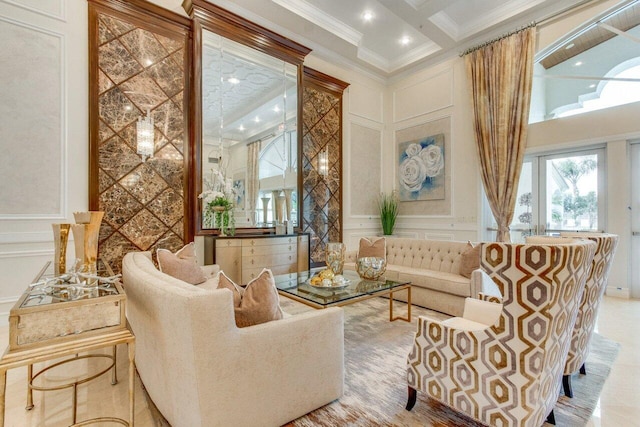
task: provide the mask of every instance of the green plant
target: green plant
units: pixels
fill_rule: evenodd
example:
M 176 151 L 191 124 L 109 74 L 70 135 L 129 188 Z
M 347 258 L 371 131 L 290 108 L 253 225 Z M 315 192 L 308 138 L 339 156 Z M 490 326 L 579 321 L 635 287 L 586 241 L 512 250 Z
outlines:
M 398 213 L 399 201 L 397 193 L 394 191 L 390 194 L 381 193 L 378 199 L 378 206 L 384 235 L 392 235 Z

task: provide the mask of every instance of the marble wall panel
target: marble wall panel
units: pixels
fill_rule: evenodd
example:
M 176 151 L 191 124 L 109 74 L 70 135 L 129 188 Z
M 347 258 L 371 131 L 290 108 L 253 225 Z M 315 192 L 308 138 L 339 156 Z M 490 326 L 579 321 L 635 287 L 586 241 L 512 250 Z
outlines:
M 342 179 L 340 166 L 341 152 L 341 138 L 342 132 L 340 115 L 342 98 L 331 93 L 319 90 L 306 85 L 303 89 L 303 130 L 302 165 L 303 177 L 302 200 L 303 205 L 302 218 L 302 231 L 310 233 L 310 256 L 312 265 L 321 265 L 325 259 L 325 245 L 330 241 L 340 241 L 341 235 L 341 208 L 340 204 Z M 329 172 L 327 176 L 322 176 L 318 170 L 318 153 L 326 149 L 329 157 Z
M 158 246 L 175 251 L 184 244 L 184 159 L 182 152 L 187 135 L 183 117 L 185 72 L 184 59 L 186 39 L 182 37 L 171 38 L 155 33 L 151 29 L 138 27 L 124 20 L 101 12 L 98 16 L 98 46 L 92 46 L 97 56 L 98 96 L 99 118 L 98 199 L 99 209 L 104 210 L 105 215 L 101 231 L 99 251 L 115 271 L 120 271 L 122 258 L 128 251 L 153 250 Z M 156 153 L 144 163 L 136 151 L 136 120 L 145 115 L 147 108 L 151 110 L 155 128 L 154 138 Z

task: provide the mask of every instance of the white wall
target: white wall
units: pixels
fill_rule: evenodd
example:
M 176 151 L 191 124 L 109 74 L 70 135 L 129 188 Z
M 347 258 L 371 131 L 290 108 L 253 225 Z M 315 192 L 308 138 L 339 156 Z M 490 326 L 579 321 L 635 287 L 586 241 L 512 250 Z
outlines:
M 13 0 L 0 3 L 0 55 L 2 62 L 0 69 L 0 110 L 2 117 L 0 128 L 0 149 L 3 154 L 0 160 L 0 236 L 0 323 L 6 322 L 9 310 L 46 261 L 53 260 L 53 237 L 51 223 L 73 222 L 73 212 L 88 210 L 88 46 L 87 2 L 78 0 Z M 69 242 L 68 258 L 73 258 L 73 243 Z

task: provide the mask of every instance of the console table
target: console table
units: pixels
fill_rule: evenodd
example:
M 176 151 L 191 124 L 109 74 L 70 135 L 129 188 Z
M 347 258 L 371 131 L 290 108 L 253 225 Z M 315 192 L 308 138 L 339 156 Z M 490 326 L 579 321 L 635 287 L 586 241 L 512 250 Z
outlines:
M 48 391 L 69 388 L 73 388 L 73 426 L 82 426 L 102 422 L 111 422 L 133 427 L 134 423 L 135 337 L 126 325 L 125 310 L 126 296 L 119 282 L 102 284 L 92 287 L 85 287 L 70 283 L 66 287 L 64 282 L 52 282 L 54 286 L 41 285 L 29 287 L 10 311 L 10 343 L 0 361 L 0 427 L 4 426 L 6 374 L 9 369 L 28 366 L 28 386 L 27 409 L 32 409 L 32 390 Z M 115 375 L 116 347 L 120 344 L 127 344 L 129 368 L 129 421 L 113 417 L 102 417 L 76 422 L 77 387 L 107 372 L 112 369 L 112 385 L 118 381 Z M 32 381 L 46 371 L 75 360 L 89 357 L 104 357 L 112 360 L 111 365 L 95 374 L 53 387 L 34 386 Z M 69 356 L 69 358 L 44 368 L 33 375 L 33 364 Z M 79 356 L 79 353 L 113 347 L 113 354 Z M 35 279 L 34 283 L 46 276 L 47 264 Z

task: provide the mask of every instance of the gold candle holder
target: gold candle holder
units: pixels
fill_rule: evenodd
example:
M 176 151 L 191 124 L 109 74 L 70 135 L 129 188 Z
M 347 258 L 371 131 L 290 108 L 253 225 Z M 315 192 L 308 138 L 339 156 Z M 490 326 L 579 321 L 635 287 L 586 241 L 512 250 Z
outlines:
M 76 258 L 80 259 L 82 264 L 81 271 L 86 273 L 93 274 L 97 273 L 97 260 L 99 231 L 104 212 L 102 211 L 92 211 L 88 212 L 74 212 L 74 217 L 78 223 L 71 226 L 74 237 L 74 241 Z
M 55 249 L 54 256 L 54 272 L 56 276 L 58 276 L 66 273 L 66 252 L 68 244 L 68 240 L 71 224 L 65 223 L 60 224 L 52 224 L 52 226 L 54 237 L 54 245 Z

